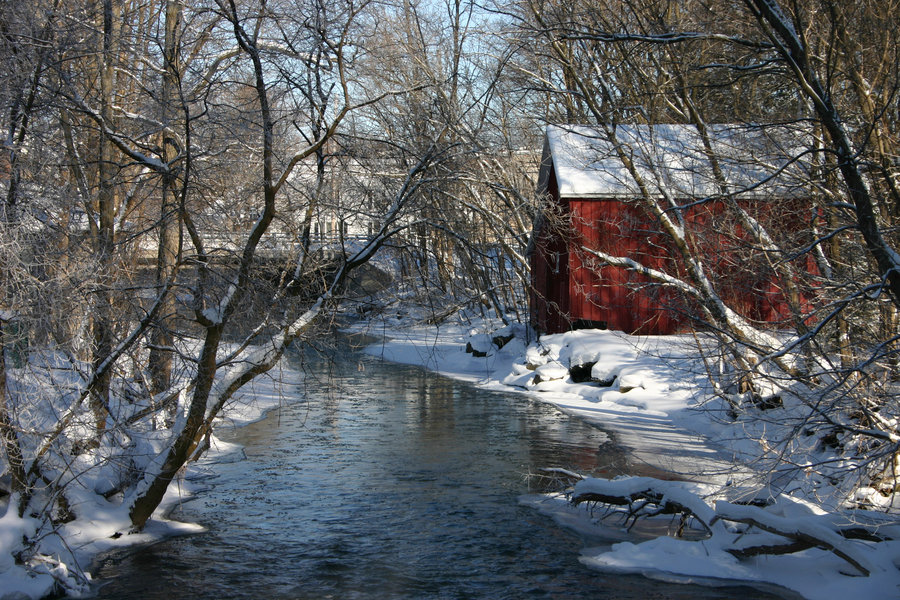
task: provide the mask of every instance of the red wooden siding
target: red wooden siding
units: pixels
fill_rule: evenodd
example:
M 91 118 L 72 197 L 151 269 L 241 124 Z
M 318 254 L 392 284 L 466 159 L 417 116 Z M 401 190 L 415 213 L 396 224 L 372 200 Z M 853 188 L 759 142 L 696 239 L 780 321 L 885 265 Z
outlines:
M 536 239 L 535 250 L 531 257 L 531 274 L 533 283 L 530 292 L 530 300 L 533 324 L 540 332 L 562 332 L 570 329 L 569 278 L 570 263 L 569 258 L 569 240 L 566 232 L 558 229 L 552 219 L 548 219 L 535 233 Z M 555 175 L 551 172 L 548 190 L 552 197 L 559 198 Z
M 536 245 L 532 255 L 532 322 L 540 332 L 555 333 L 581 326 L 600 327 L 642 334 L 667 334 L 686 329 L 703 314 L 693 300 L 670 288 L 662 287 L 624 268 L 605 265 L 579 248 L 591 248 L 616 256 L 624 256 L 677 277 L 685 277 L 683 265 L 668 239 L 661 231 L 656 219 L 635 202 L 605 199 L 557 199 L 569 219 L 570 231 L 566 233 L 548 223 L 536 234 Z M 728 212 L 721 204 L 710 202 L 693 208 L 684 216 L 697 241 L 699 255 L 714 278 L 724 300 L 729 307 L 751 320 L 776 324 L 790 318 L 789 305 L 766 255 L 749 243 L 741 227 L 727 219 Z M 743 200 L 744 208 L 770 230 L 783 236 L 801 235 L 806 228 L 803 202 L 796 200 Z M 807 257 L 797 267 L 799 273 L 815 273 L 815 265 Z M 556 199 L 555 177 L 551 174 L 548 192 Z M 799 298 L 801 305 L 807 302 L 806 298 Z
M 579 247 L 594 249 L 615 256 L 626 256 L 654 269 L 671 271 L 670 260 L 666 251 L 665 239 L 655 226 L 655 219 L 649 218 L 638 205 L 617 200 L 580 199 L 571 201 L 571 221 L 575 234 L 571 255 L 570 312 L 572 320 L 628 332 L 651 334 L 672 333 L 682 320 L 680 305 L 675 295 L 650 281 L 645 277 L 623 268 L 603 264 L 589 253 L 573 249 Z

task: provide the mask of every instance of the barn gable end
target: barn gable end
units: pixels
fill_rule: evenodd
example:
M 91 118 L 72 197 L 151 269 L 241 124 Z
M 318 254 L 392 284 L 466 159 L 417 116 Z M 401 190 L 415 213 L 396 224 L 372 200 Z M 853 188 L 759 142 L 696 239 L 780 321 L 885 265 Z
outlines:
M 680 274 L 679 259 L 653 216 L 637 201 L 642 191 L 601 129 L 581 126 L 551 127 L 546 132 L 537 192 L 549 198 L 548 208 L 535 223 L 531 252 L 532 286 L 530 295 L 532 323 L 539 332 L 554 333 L 582 327 L 598 327 L 645 334 L 669 334 L 689 327 L 700 315 L 693 302 L 624 268 L 601 264 L 580 248 L 587 248 L 633 259 L 673 275 Z M 680 204 L 695 203 L 684 215 L 694 228 L 701 228 L 704 259 L 721 272 L 726 303 L 752 320 L 776 322 L 784 318 L 786 310 L 777 286 L 763 276 L 754 280 L 728 282 L 728 261 L 741 259 L 729 249 L 736 235 L 722 219 L 721 185 L 716 180 L 695 128 L 687 125 L 619 126 L 615 138 L 626 147 L 647 192 Z M 804 189 L 792 185 L 791 176 L 772 178 L 770 168 L 783 164 L 792 149 L 785 142 L 803 134 L 772 136 L 770 132 L 723 125 L 711 128 L 720 169 L 733 195 L 749 212 L 765 220 L 780 219 L 791 227 L 803 227 L 794 216 L 780 214 L 786 210 L 792 214 L 803 205 Z

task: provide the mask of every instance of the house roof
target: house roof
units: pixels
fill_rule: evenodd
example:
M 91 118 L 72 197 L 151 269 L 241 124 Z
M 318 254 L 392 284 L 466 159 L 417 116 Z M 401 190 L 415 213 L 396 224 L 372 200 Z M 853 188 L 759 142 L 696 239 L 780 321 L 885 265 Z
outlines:
M 640 195 L 639 187 L 620 156 L 620 151 L 631 160 L 651 194 L 662 195 L 663 191 L 675 198 L 705 198 L 723 193 L 715 180 L 712 164 L 703 149 L 702 139 L 694 125 L 618 125 L 608 134 L 605 128 L 579 125 L 547 126 L 538 189 L 546 193 L 551 169 L 555 174 L 561 198 L 610 198 L 633 197 Z M 807 134 L 795 129 L 738 125 L 712 125 L 708 127 L 714 152 L 727 185 L 727 192 L 742 197 L 797 197 L 806 194 L 799 187 L 805 165 L 791 158 L 799 155 Z

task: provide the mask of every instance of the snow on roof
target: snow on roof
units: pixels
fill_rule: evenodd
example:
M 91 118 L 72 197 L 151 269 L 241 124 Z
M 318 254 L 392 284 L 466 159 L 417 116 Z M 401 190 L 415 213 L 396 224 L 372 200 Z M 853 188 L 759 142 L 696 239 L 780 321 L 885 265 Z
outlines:
M 618 125 L 608 135 L 604 128 L 579 125 L 547 126 L 539 183 L 540 191 L 546 191 L 551 165 L 555 172 L 561 198 L 592 198 L 634 197 L 640 195 L 639 186 L 619 156 L 619 150 L 629 157 L 650 192 L 655 195 L 663 190 L 677 198 L 705 198 L 723 193 L 715 180 L 712 164 L 703 149 L 702 139 L 695 126 L 667 124 L 663 125 Z M 798 155 L 805 133 L 783 127 L 762 127 L 741 125 L 712 125 L 708 127 L 714 151 L 727 184 L 727 192 L 744 197 L 770 196 L 797 197 L 804 193 L 797 186 L 797 176 L 803 169 L 799 163 L 791 162 L 791 157 Z

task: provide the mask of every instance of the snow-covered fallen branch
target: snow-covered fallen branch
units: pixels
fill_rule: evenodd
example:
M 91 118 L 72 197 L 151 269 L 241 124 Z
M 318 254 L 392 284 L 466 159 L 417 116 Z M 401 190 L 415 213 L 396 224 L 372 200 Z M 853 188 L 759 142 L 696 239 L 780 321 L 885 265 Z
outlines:
M 628 477 L 610 480 L 591 478 L 586 478 L 576 484 L 570 501 L 575 505 L 590 503 L 623 507 L 627 511 L 626 519 L 634 522 L 643 517 L 651 517 L 663 514 L 670 515 L 679 515 L 683 518 L 682 529 L 685 520 L 692 517 L 712 536 L 716 515 L 712 508 L 700 496 L 697 489 L 691 490 L 685 482 L 663 481 L 648 477 Z
M 791 554 L 815 548 L 830 552 L 852 566 L 854 570 L 848 575 L 868 577 L 880 573 L 897 573 L 891 556 L 897 552 L 896 543 L 889 552 L 883 546 L 900 539 L 900 523 L 880 514 L 864 519 L 857 514 L 839 518 L 834 514 L 819 510 L 813 505 L 783 496 L 761 502 L 735 503 L 720 499 L 712 501 L 704 497 L 710 491 L 710 487 L 690 482 L 664 481 L 646 477 L 623 477 L 615 479 L 586 478 L 576 483 L 571 493 L 570 502 L 575 505 L 605 506 L 614 514 L 625 515 L 626 522 L 665 514 L 680 516 L 683 522 L 678 530 L 679 537 L 688 518 L 703 526 L 708 536 L 703 542 L 706 548 L 712 547 L 740 559 L 761 555 L 776 555 Z
M 761 507 L 746 505 L 739 505 L 719 500 L 715 506 L 716 518 L 722 520 L 748 525 L 776 535 L 796 543 L 798 550 L 814 547 L 818 547 L 832 552 L 852 565 L 863 575 L 868 576 L 879 567 L 870 561 L 864 550 L 865 546 L 855 545 L 846 537 L 839 528 L 835 528 L 824 518 L 809 517 L 792 519 L 772 514 Z M 749 548 L 726 550 L 738 556 L 746 554 Z M 885 541 L 873 531 L 869 537 L 870 540 Z M 758 546 L 754 549 L 760 553 L 766 553 L 767 546 Z M 771 545 L 781 551 L 790 544 Z

